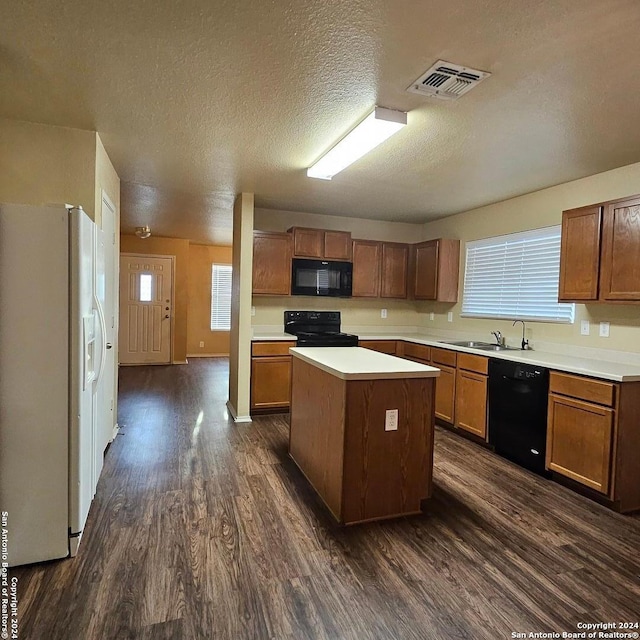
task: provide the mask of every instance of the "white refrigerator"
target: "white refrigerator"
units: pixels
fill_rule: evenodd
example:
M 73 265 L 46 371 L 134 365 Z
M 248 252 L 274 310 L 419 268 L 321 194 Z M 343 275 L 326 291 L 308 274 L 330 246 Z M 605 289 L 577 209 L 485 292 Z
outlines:
M 8 533 L 8 563 L 12 566 L 72 556 L 76 553 L 102 466 L 105 443 L 99 441 L 100 411 L 106 404 L 99 397 L 106 353 L 104 312 L 101 302 L 104 298 L 104 243 L 102 233 L 82 209 L 63 206 L 0 205 L 0 506 Z

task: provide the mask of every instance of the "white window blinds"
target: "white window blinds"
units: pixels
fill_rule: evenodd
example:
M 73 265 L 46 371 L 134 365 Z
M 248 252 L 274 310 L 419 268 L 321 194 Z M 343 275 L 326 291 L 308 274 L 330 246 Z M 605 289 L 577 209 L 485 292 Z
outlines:
M 232 268 L 230 265 L 212 264 L 211 307 L 211 330 L 230 330 L 231 299 Z
M 558 303 L 561 226 L 555 226 L 536 230 L 485 239 L 466 243 L 466 260 L 462 312 L 462 316 L 532 320 L 573 323 L 574 317 L 574 304 Z

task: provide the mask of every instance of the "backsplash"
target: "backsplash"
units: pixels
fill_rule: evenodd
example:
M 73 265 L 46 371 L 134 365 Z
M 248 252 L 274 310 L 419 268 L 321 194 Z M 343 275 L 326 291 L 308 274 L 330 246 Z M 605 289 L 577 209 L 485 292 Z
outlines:
M 340 311 L 342 316 L 342 325 L 353 327 L 359 326 L 374 327 L 386 332 L 385 327 L 390 327 L 390 332 L 399 327 L 413 328 L 421 324 L 421 316 L 413 302 L 389 299 L 367 299 L 323 298 L 304 296 L 270 296 L 266 297 L 254 296 L 252 303 L 255 309 L 255 314 L 252 318 L 252 326 L 260 326 L 283 327 L 284 310 L 307 310 Z M 387 309 L 387 319 L 381 318 L 381 309 Z

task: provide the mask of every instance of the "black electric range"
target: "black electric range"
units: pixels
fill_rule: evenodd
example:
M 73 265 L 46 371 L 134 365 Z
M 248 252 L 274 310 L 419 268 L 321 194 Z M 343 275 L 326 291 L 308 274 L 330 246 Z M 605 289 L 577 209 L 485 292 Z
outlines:
M 330 346 L 342 346 L 349 347 L 358 345 L 358 336 L 340 332 L 341 314 L 337 311 L 284 311 L 284 331 L 297 337 L 297 346 L 319 347 Z

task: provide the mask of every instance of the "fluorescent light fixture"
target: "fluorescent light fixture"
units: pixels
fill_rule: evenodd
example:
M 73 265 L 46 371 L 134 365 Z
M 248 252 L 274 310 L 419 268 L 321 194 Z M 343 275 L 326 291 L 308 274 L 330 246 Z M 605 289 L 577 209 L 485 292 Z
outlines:
M 333 147 L 313 165 L 307 169 L 307 176 L 310 177 L 328 180 L 376 147 L 407 124 L 407 113 L 376 106 L 373 111 Z

